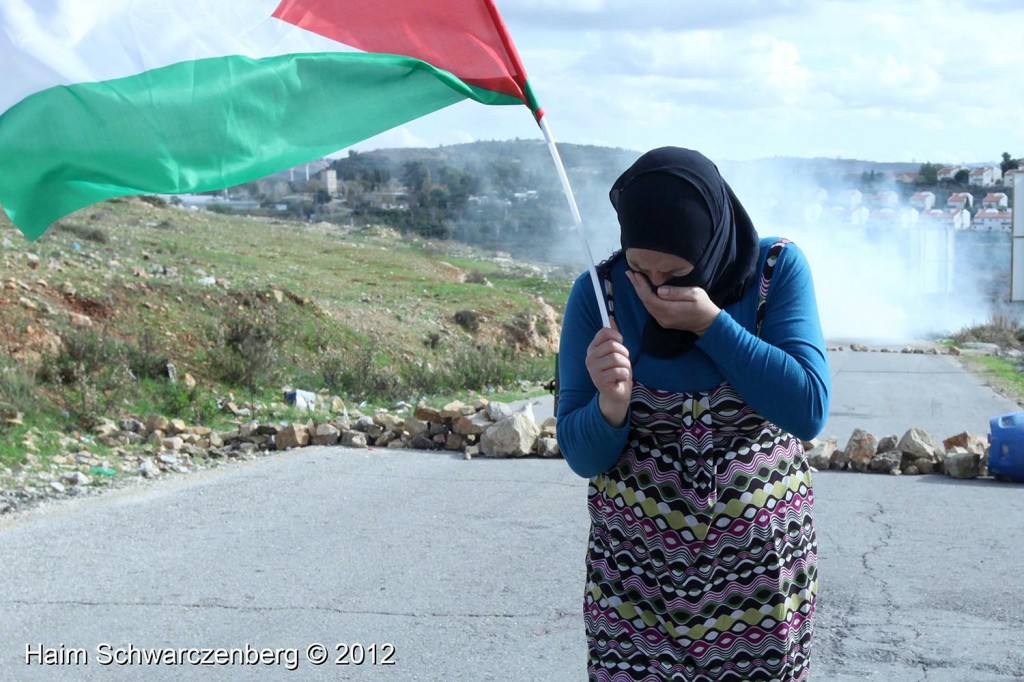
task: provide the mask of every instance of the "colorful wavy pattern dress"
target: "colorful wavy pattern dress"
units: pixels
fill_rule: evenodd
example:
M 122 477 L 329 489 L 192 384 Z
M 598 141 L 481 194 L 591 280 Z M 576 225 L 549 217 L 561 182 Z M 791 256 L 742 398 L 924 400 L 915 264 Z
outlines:
M 613 468 L 591 479 L 587 497 L 592 529 L 588 547 L 584 618 L 588 644 L 589 680 L 617 682 L 670 680 L 692 682 L 786 681 L 807 679 L 817 581 L 815 537 L 811 514 L 813 499 L 810 475 L 800 441 L 757 414 L 727 382 L 704 392 L 664 392 L 634 382 L 631 403 L 630 432 L 625 450 Z M 773 270 L 785 241 L 772 245 L 760 279 L 756 326 L 759 335 Z M 604 278 L 609 308 L 615 310 L 609 279 Z

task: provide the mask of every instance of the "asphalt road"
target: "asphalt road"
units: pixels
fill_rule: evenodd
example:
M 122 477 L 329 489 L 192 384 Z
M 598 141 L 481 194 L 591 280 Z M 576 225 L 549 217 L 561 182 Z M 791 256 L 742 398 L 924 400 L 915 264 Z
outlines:
M 585 483 L 559 461 L 473 459 L 434 452 L 308 448 L 233 466 L 53 506 L 0 521 L 0 680 L 269 679 L 294 680 L 547 680 L 571 682 L 585 679 L 581 607 L 586 533 Z M 1024 678 L 1024 484 L 823 472 L 814 478 L 821 578 L 813 680 L 851 680 L 991 682 Z M 987 417 L 1016 408 L 958 369 L 951 357 L 845 353 L 833 363 L 836 413 L 826 427 L 844 440 L 853 422 L 881 433 L 934 424 L 944 436 L 965 429 L 987 433 Z M 179 663 L 142 664 L 143 649 L 173 649 Z M 223 655 L 217 649 L 237 649 L 235 665 L 193 665 Z M 314 665 L 321 645 L 328 661 Z

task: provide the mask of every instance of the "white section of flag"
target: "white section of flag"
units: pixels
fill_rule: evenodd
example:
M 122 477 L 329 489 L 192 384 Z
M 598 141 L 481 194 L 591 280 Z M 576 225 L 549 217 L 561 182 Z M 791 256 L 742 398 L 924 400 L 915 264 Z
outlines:
M 58 85 L 106 81 L 185 61 L 232 55 L 260 58 L 289 54 L 330 51 L 352 51 L 349 47 L 271 17 L 280 0 L 0 0 L 0 114 L 34 92 Z

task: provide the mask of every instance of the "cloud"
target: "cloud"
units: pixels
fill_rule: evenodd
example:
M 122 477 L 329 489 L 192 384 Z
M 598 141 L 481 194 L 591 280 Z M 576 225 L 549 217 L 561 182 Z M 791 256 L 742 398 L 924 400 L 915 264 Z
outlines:
M 629 7 L 606 0 L 497 0 L 520 52 L 535 90 L 560 141 L 643 150 L 666 143 L 697 147 L 715 158 L 743 159 L 770 156 L 838 156 L 886 161 L 991 162 L 1003 151 L 1024 156 L 1024 130 L 1019 113 L 1024 107 L 1024 69 L 1019 68 L 1020 21 L 998 0 L 724 0 L 714 3 L 647 0 Z M 527 113 L 471 104 L 450 108 L 407 126 L 406 139 L 447 145 L 463 139 L 536 138 L 537 130 Z M 1024 1 L 1005 0 L 1006 4 L 1024 11 Z
M 498 7 L 507 21 L 518 23 L 531 29 L 547 29 L 572 32 L 600 30 L 616 31 L 631 30 L 688 30 L 736 28 L 774 18 L 792 18 L 805 12 L 813 3 L 809 0 L 719 0 L 715 2 L 681 2 L 677 0 L 647 0 L 629 5 L 611 0 L 563 0 L 555 4 L 548 0 L 509 0 Z

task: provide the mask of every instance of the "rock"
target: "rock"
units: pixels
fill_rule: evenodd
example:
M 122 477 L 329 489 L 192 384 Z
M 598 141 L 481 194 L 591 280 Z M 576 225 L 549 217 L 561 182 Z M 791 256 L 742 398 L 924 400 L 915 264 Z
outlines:
M 828 468 L 834 470 L 844 470 L 848 465 L 848 458 L 844 449 L 837 449 L 832 454 L 830 458 L 830 463 Z
M 999 352 L 1001 349 L 998 344 L 985 342 L 966 342 L 961 344 L 962 348 L 980 351 L 984 353 L 994 354 Z
M 168 419 L 160 415 L 151 415 L 146 418 L 146 428 L 147 432 L 152 433 L 156 431 L 167 433 L 171 424 Z
M 873 434 L 857 427 L 853 432 L 845 448 L 845 455 L 850 465 L 854 470 L 863 472 L 868 470 L 877 452 L 878 444 L 877 438 Z
M 414 417 L 408 417 L 404 420 L 403 427 L 405 432 L 414 437 L 420 435 L 430 436 L 430 424 L 426 421 L 418 419 Z
M 362 416 L 356 422 L 355 429 L 362 431 L 371 439 L 375 439 L 381 436 L 384 431 L 383 427 L 375 423 L 372 417 Z
M 926 457 L 936 461 L 940 461 L 945 452 L 945 447 L 923 429 L 917 428 L 911 428 L 901 437 L 896 449 L 906 455 L 911 455 L 915 459 Z
M 168 433 L 172 435 L 179 435 L 188 432 L 188 426 L 182 419 L 171 419 L 169 426 Z
M 388 446 L 395 441 L 401 441 L 401 433 L 389 429 L 384 431 L 378 437 L 374 439 L 374 445 L 380 447 Z
M 197 382 L 193 376 L 189 373 L 185 373 L 181 379 L 181 383 L 189 390 L 193 389 L 197 386 Z
M 164 438 L 161 442 L 161 446 L 166 450 L 177 451 L 183 447 L 184 443 L 183 439 L 178 436 Z
M 277 450 L 283 450 L 296 447 L 303 447 L 309 444 L 310 436 L 309 428 L 303 424 L 290 424 L 284 428 L 274 436 L 274 442 Z
M 118 442 L 123 445 L 136 445 L 145 441 L 145 439 L 141 434 L 128 431 L 123 431 L 118 434 L 117 439 Z
M 467 445 L 467 441 L 462 435 L 455 433 L 450 433 L 446 438 L 444 447 L 448 450 L 457 451 L 463 450 Z
M 965 449 L 966 451 L 981 455 L 987 454 L 988 446 L 985 437 L 965 431 L 953 436 L 947 438 L 942 441 L 943 446 L 947 450 L 954 447 L 960 447 Z
M 457 434 L 464 435 L 478 435 L 482 434 L 495 423 L 489 418 L 485 412 L 479 412 L 471 416 L 461 416 L 455 420 L 452 425 L 452 431 Z
M 932 459 L 924 457 L 914 460 L 910 466 L 914 467 L 920 474 L 930 474 L 934 472 L 935 464 Z
M 403 430 L 404 420 L 402 417 L 386 412 L 379 412 L 373 416 L 374 423 L 382 427 L 386 431 L 399 431 Z
M 150 458 L 144 458 L 139 467 L 139 473 L 146 478 L 157 478 L 160 474 L 160 470 L 157 464 Z
M 560 448 L 557 439 L 549 437 L 540 437 L 537 442 L 537 452 L 540 457 L 547 458 L 556 458 L 561 456 Z
M 516 411 L 512 406 L 502 402 L 496 401 L 490 401 L 486 407 L 486 413 L 492 422 L 497 422 L 512 416 Z
M 431 423 L 442 423 L 444 420 L 441 415 L 441 411 L 436 408 L 423 404 L 418 404 L 415 409 L 413 417 Z
M 539 434 L 539 428 L 531 418 L 524 413 L 520 412 L 492 425 L 482 434 L 480 443 L 481 453 L 491 457 L 521 457 L 530 454 Z
M 69 322 L 73 327 L 80 328 L 88 328 L 92 327 L 93 323 L 92 319 L 85 315 L 73 312 L 69 314 Z
M 948 476 L 957 479 L 968 479 L 977 478 L 981 473 L 981 456 L 975 452 L 970 452 L 964 448 L 954 446 L 947 454 L 944 461 L 945 471 Z
M 412 436 L 408 446 L 415 449 L 427 450 L 434 449 L 434 441 L 425 433 L 420 433 Z
M 556 418 L 554 416 L 546 418 L 540 425 L 541 436 L 546 437 L 556 437 L 556 432 L 557 422 Z
M 49 481 L 49 487 L 57 493 L 62 494 L 66 492 L 66 487 L 58 481 Z
M 454 420 L 467 414 L 463 411 L 468 407 L 461 401 L 456 400 L 445 405 L 440 411 L 440 417 L 445 420 Z
M 368 447 L 367 438 L 366 434 L 362 432 L 353 430 L 344 430 L 341 435 L 341 445 L 347 447 L 360 448 L 364 448 Z
M 826 470 L 831 467 L 832 459 L 838 447 L 838 441 L 836 437 L 829 437 L 825 441 L 818 443 L 812 443 L 812 449 L 806 452 L 806 457 L 809 465 L 819 470 Z
M 892 434 L 879 439 L 877 447 L 876 453 L 886 452 L 898 449 L 899 436 Z
M 896 449 L 892 451 L 884 452 L 873 456 L 868 463 L 868 469 L 875 472 L 892 473 L 901 473 L 900 465 L 902 457 L 902 453 Z
M 92 429 L 92 434 L 100 438 L 110 437 L 119 431 L 119 427 L 111 421 L 104 418 L 101 422 Z
M 332 424 L 318 424 L 312 436 L 312 443 L 319 446 L 332 445 L 336 444 L 339 440 L 341 432 L 337 427 Z
M 146 429 L 143 423 L 133 418 L 127 418 L 120 421 L 118 425 L 122 431 L 140 434 Z

